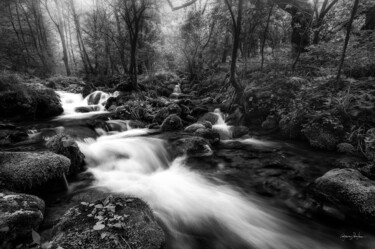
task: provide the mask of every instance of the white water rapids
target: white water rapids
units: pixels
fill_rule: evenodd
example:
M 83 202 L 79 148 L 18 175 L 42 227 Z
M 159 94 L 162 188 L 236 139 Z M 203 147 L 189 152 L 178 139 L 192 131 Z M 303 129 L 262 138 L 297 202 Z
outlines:
M 171 162 L 168 159 L 168 154 L 161 139 L 142 137 L 127 137 L 132 130 L 113 135 L 100 137 L 96 140 L 88 143 L 80 142 L 79 147 L 86 157 L 87 162 L 96 179 L 96 185 L 108 188 L 109 190 L 139 197 L 146 201 L 152 208 L 167 228 L 175 242 L 174 248 L 196 248 L 191 236 L 187 236 L 184 231 L 194 231 L 194 233 L 210 233 L 215 235 L 216 245 L 209 248 L 239 248 L 236 243 L 246 247 L 240 248 L 276 248 L 280 249 L 305 248 L 337 248 L 328 244 L 326 239 L 323 244 L 310 238 L 298 231 L 298 227 L 294 228 L 284 217 L 275 214 L 261 202 L 252 197 L 246 196 L 227 185 L 214 183 L 199 173 L 191 170 L 185 165 L 183 156 Z
M 147 129 L 131 129 L 129 121 L 117 120 L 110 120 L 106 123 L 112 128 L 111 132 L 101 131 L 102 135 L 95 140 L 91 138 L 78 142 L 80 149 L 85 155 L 85 159 L 89 168 L 96 180 L 94 185 L 106 188 L 115 193 L 121 193 L 141 198 L 149 204 L 168 232 L 167 237 L 171 248 L 191 249 L 204 248 L 222 249 L 227 248 L 288 249 L 302 249 L 339 248 L 332 238 L 322 235 L 315 235 L 306 227 L 302 229 L 283 214 L 281 210 L 275 210 L 266 203 L 252 196 L 246 195 L 235 188 L 217 179 L 214 181 L 207 178 L 201 173 L 190 168 L 185 162 L 185 157 L 180 157 L 171 161 L 163 139 L 144 137 L 151 131 Z M 79 95 L 59 92 L 65 113 L 58 118 L 76 119 L 89 117 L 104 110 L 103 105 L 105 101 L 110 95 L 94 93 L 84 99 Z M 231 127 L 226 124 L 221 112 L 217 110 L 213 113 L 218 116 L 218 122 L 212 127 L 219 132 L 222 139 L 232 139 Z M 76 107 L 85 107 L 100 106 L 100 110 L 86 113 L 78 113 Z M 240 142 L 267 146 L 271 144 L 249 138 Z M 223 168 L 218 165 L 219 170 Z

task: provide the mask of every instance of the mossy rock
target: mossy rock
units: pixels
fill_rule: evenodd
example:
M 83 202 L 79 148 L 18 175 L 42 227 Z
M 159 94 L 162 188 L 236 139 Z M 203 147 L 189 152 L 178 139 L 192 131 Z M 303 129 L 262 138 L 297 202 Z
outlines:
M 170 152 L 171 150 L 174 157 L 185 155 L 199 155 L 209 153 L 211 152 L 210 146 L 209 142 L 205 139 L 201 137 L 197 136 L 191 136 L 193 137 L 189 137 L 181 138 L 172 142 L 170 145 Z
M 59 134 L 57 135 L 52 137 L 48 140 L 46 144 L 47 148 L 53 152 L 64 156 L 70 159 L 71 162 L 68 175 L 73 175 L 77 174 L 81 172 L 85 169 L 84 154 L 80 151 L 78 146 L 74 139 L 68 135 L 64 134 Z
M 161 125 L 161 130 L 165 132 L 166 131 L 174 131 L 182 129 L 183 126 L 181 118 L 175 114 L 171 114 L 165 119 Z
M 152 211 L 145 202 L 137 198 L 125 196 L 121 198 L 109 196 L 105 199 L 91 203 L 85 202 L 68 210 L 57 225 L 53 229 L 53 237 L 50 249 L 64 248 L 75 249 L 83 249 L 87 248 L 94 249 L 140 248 L 149 249 L 156 249 L 163 248 L 165 241 L 164 233 L 156 221 Z
M 2 185 L 8 189 L 22 191 L 31 189 L 31 188 L 40 186 L 50 180 L 62 178 L 64 174 L 68 173 L 70 165 L 70 160 L 64 156 L 56 154 L 52 152 L 0 152 L 0 159 L 1 164 L 0 169 L 0 185 Z
M 24 194 L 20 194 L 7 191 L 0 191 L 0 248 L 9 248 L 13 244 L 19 244 L 25 240 L 30 239 L 32 230 L 37 230 L 42 221 L 45 207 L 44 201 L 35 196 Z
M 346 216 L 364 221 L 369 225 L 374 226 L 375 224 L 375 183 L 361 174 L 358 170 L 345 168 L 347 169 L 334 169 L 329 171 L 321 177 L 315 180 L 311 187 L 311 192 L 316 199 L 322 203 L 330 205 L 342 211 Z
M 199 122 L 202 122 L 207 121 L 211 123 L 212 125 L 216 124 L 219 118 L 218 115 L 215 114 L 211 112 L 207 112 L 209 113 L 205 113 L 200 119 L 199 117 Z

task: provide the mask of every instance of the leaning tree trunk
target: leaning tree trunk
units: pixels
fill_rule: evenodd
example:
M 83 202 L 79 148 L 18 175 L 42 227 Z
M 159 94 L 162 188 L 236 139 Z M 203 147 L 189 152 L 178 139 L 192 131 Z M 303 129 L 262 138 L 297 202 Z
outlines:
M 347 31 L 345 40 L 342 54 L 338 71 L 336 79 L 337 82 L 340 78 L 342 69 L 345 58 L 345 55 L 347 47 L 349 41 L 352 24 L 358 7 L 359 0 L 355 0 L 352 10 L 350 19 L 348 24 L 347 25 Z
M 292 35 L 291 39 L 292 49 L 292 54 L 296 55 L 300 52 L 306 51 L 304 50 L 310 43 L 310 29 L 313 17 L 313 11 L 314 13 L 313 4 L 308 0 L 274 0 L 272 1 L 282 9 L 286 11 L 291 14 L 292 18 L 291 24 L 292 28 Z

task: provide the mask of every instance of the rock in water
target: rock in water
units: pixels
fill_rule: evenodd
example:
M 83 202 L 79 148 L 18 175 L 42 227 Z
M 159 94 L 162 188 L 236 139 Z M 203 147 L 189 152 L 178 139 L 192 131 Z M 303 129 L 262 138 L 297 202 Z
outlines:
M 205 114 L 200 118 L 199 119 L 200 122 L 207 121 L 211 123 L 212 125 L 216 124 L 219 118 L 219 116 L 211 112 L 209 112 Z
M 369 225 L 375 226 L 375 183 L 361 174 L 358 170 L 352 169 L 334 169 L 329 171 L 321 177 L 317 178 L 313 184 L 311 191 L 314 196 L 321 202 L 329 204 L 345 213 L 348 217 L 352 217 L 364 221 Z
M 199 129 L 203 129 L 206 128 L 203 124 L 199 123 L 195 123 L 185 128 L 184 131 L 187 132 L 192 133 Z
M 12 248 L 11 243 L 15 241 L 19 244 L 24 239 L 29 239 L 32 229 L 36 231 L 43 220 L 43 215 L 45 207 L 44 201 L 35 196 L 24 194 L 19 194 L 6 191 L 0 191 L 0 248 Z
M 183 127 L 181 118 L 179 117 L 175 114 L 171 114 L 164 120 L 161 126 L 161 130 L 164 131 L 175 131 L 180 129 Z
M 231 133 L 233 138 L 239 138 L 249 133 L 249 128 L 248 128 L 245 126 L 232 126 L 231 128 L 230 126 Z
M 109 97 L 109 94 L 106 93 L 101 91 L 96 91 L 90 94 L 86 97 L 87 103 L 89 105 L 96 105 L 101 104 L 106 101 Z
M 46 144 L 47 148 L 53 152 L 65 156 L 70 159 L 71 162 L 69 170 L 69 175 L 73 175 L 77 174 L 81 172 L 85 169 L 84 167 L 85 163 L 84 160 L 85 156 L 83 154 L 79 149 L 78 145 L 77 144 L 72 137 L 69 136 L 64 134 L 61 134 L 51 137 Z
M 0 166 L 0 184 L 9 189 L 22 191 L 34 187 L 39 186 L 48 181 L 54 179 L 62 178 L 63 174 L 67 174 L 70 166 L 70 160 L 64 156 L 56 154 L 52 152 L 2 152 L 0 155 L 1 168 Z
M 163 248 L 165 241 L 164 233 L 157 223 L 151 210 L 146 203 L 136 197 L 125 197 L 119 198 L 106 197 L 106 199 L 92 203 L 83 202 L 79 205 L 70 209 L 62 218 L 58 224 L 54 227 L 53 232 L 54 236 L 51 245 L 51 249 L 63 248 L 76 249 L 82 249 L 86 248 L 97 249 L 137 248 L 152 249 L 156 249 Z

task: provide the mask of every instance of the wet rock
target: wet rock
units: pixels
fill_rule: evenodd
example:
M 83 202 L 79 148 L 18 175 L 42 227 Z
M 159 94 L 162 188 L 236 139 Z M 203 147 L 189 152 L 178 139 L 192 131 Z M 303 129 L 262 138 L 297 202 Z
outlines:
M 315 198 L 324 204 L 328 204 L 342 211 L 346 216 L 361 220 L 372 226 L 375 225 L 375 187 L 374 182 L 361 174 L 358 170 L 352 169 L 333 169 L 317 179 L 315 181 L 311 187 L 311 192 Z
M 112 105 L 113 105 L 117 106 L 116 105 L 117 100 L 116 97 L 109 97 L 106 102 L 105 107 L 106 110 L 109 110 Z
M 207 140 L 201 137 L 195 136 L 191 136 L 193 137 L 187 137 L 178 139 L 174 141 L 170 144 L 171 148 L 172 153 L 173 151 L 173 156 L 181 156 L 186 154 L 187 155 L 195 155 L 193 156 L 211 153 L 210 145 L 209 144 Z
M 161 125 L 161 130 L 165 132 L 166 131 L 171 131 L 180 130 L 183 126 L 181 118 L 179 117 L 175 114 L 171 114 L 165 119 Z
M 198 120 L 196 118 L 190 115 L 186 115 L 188 116 L 184 117 L 184 119 L 188 124 L 191 123 L 189 124 L 194 123 Z
M 321 149 L 332 150 L 336 149 L 337 144 L 339 144 L 341 140 L 339 136 L 327 129 L 317 126 L 311 126 L 302 130 L 303 133 L 307 138 L 311 146 L 317 148 Z
M 188 106 L 181 104 L 180 103 L 181 112 L 180 116 L 183 118 L 185 118 L 189 115 L 190 115 L 191 112 Z
M 249 133 L 249 128 L 248 128 L 245 126 L 234 126 L 230 127 L 230 128 L 232 136 L 232 138 L 239 138 Z
M 145 123 L 141 122 L 143 121 L 135 120 L 129 120 L 129 126 L 134 129 L 135 128 L 144 128 L 146 127 Z
M 146 203 L 137 198 L 124 196 L 123 198 L 118 198 L 107 197 L 106 199 L 92 203 L 83 202 L 79 205 L 70 209 L 62 218 L 60 222 L 54 227 L 53 232 L 54 236 L 51 245 L 51 249 L 63 248 L 78 249 L 85 248 L 100 249 L 105 248 L 109 249 L 126 248 L 135 248 L 156 249 L 163 248 L 165 241 L 165 237 L 163 232 L 157 223 L 151 210 Z
M 347 156 L 336 159 L 333 163 L 333 167 L 338 168 L 349 168 L 358 169 L 362 167 L 367 165 L 367 162 L 365 161 L 361 158 L 355 157 L 354 157 Z
M 37 230 L 42 221 L 45 207 L 44 201 L 35 196 L 24 194 L 20 194 L 7 191 L 0 191 L 0 248 L 13 248 L 12 245 L 14 246 L 30 239 L 31 237 L 32 230 Z
M 181 115 L 182 111 L 181 107 L 178 105 L 174 103 L 173 103 L 169 105 L 168 108 L 168 113 L 171 114 L 175 114 L 179 116 Z
M 98 111 L 100 110 L 99 106 L 95 105 L 90 105 L 92 106 L 85 106 L 77 107 L 75 108 L 75 112 L 84 113 L 86 113 L 94 111 Z
M 372 180 L 375 180 L 375 164 L 373 163 L 371 163 L 358 169 L 362 174 Z
M 263 125 L 261 125 L 263 129 L 265 129 L 270 130 L 279 128 L 278 127 L 278 123 L 276 117 L 272 115 L 268 115 L 266 119 L 262 124 Z
M 343 153 L 348 154 L 352 154 L 356 151 L 355 150 L 354 146 L 348 143 L 339 143 L 337 146 L 337 151 Z
M 23 190 L 42 185 L 42 184 L 54 179 L 62 178 L 63 174 L 67 174 L 70 166 L 70 160 L 64 156 L 56 154 L 52 152 L 2 152 L 0 155 L 1 168 L 0 166 L 0 184 L 4 186 L 8 189 L 17 190 Z
M 8 145 L 12 143 L 16 143 L 22 141 L 27 140 L 29 136 L 28 137 L 27 131 L 21 128 L 11 127 L 2 129 L 0 126 L 0 145 Z
M 160 124 L 168 117 L 169 113 L 169 111 L 167 107 L 164 107 L 160 109 L 155 116 L 153 120 L 153 123 L 157 123 Z
M 199 119 L 200 122 L 207 121 L 211 123 L 212 125 L 216 124 L 219 118 L 218 115 L 215 114 L 211 112 L 207 112 L 209 113 L 206 113 L 200 118 Z
M 200 121 L 197 123 L 204 125 L 205 128 L 212 129 L 213 125 L 212 126 L 211 122 L 207 121 Z
M 205 129 L 206 127 L 201 123 L 195 123 L 185 128 L 184 131 L 187 132 L 192 133 L 199 129 Z
M 59 135 L 54 136 L 48 140 L 46 144 L 47 148 L 53 152 L 64 156 L 70 159 L 71 162 L 68 175 L 74 175 L 79 173 L 85 170 L 85 164 L 84 159 L 85 157 L 81 151 L 80 151 L 78 146 L 74 139 L 68 135 L 63 134 L 59 134 Z
M 205 128 L 200 128 L 196 130 L 195 129 L 194 135 L 202 137 L 208 140 L 210 144 L 212 144 L 213 145 L 218 143 L 219 141 L 220 143 L 220 134 L 216 131 L 211 129 Z
M 192 116 L 197 117 L 198 117 L 210 111 L 205 107 L 199 106 L 198 106 L 194 108 L 193 107 L 191 114 Z
M 87 104 L 90 105 L 95 105 L 100 104 L 106 100 L 109 96 L 110 95 L 102 91 L 95 91 L 87 96 Z

